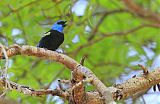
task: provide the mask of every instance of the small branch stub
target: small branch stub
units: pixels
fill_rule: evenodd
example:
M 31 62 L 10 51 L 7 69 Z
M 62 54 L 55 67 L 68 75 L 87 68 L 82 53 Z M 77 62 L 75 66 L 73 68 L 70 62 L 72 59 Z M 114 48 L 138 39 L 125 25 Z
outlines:
M 84 55 L 81 59 L 80 63 L 83 67 L 84 63 L 86 56 Z
M 139 64 L 137 65 L 142 68 L 143 72 L 145 75 L 149 73 L 148 69 L 144 66 Z

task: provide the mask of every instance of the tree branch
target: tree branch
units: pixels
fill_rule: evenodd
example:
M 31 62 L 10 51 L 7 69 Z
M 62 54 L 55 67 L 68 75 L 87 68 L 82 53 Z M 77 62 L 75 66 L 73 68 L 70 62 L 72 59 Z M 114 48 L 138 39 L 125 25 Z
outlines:
M 7 89 L 12 90 L 17 90 L 15 91 L 20 92 L 27 95 L 38 96 L 46 95 L 51 94 L 55 96 L 55 95 L 58 96 L 68 99 L 69 94 L 66 92 L 59 90 L 53 90 L 49 89 L 45 90 L 34 90 L 34 89 L 27 86 L 22 85 L 12 82 L 8 80 L 7 81 L 4 79 L 0 79 L 0 83 L 1 87 L 3 86 L 4 88 L 6 84 L 10 84 L 11 85 L 7 86 Z
M 117 88 L 116 90 L 112 92 L 113 94 L 114 99 L 119 99 L 117 100 L 122 99 L 127 98 L 127 97 L 136 95 L 139 92 L 146 90 L 155 85 L 159 83 L 160 83 L 160 68 L 158 68 L 152 71 L 147 74 L 142 74 L 141 76 L 128 79 L 128 80 L 121 84 L 117 84 L 117 85 L 113 87 Z
M 141 6 L 140 6 L 133 1 L 135 0 L 122 0 L 131 12 L 139 16 L 140 17 L 150 21 L 152 21 L 159 24 L 160 22 L 160 14 L 156 13 L 154 13 L 148 9 L 145 9 Z
M 77 55 L 80 51 L 81 50 L 92 45 L 93 45 L 98 42 L 108 37 L 117 36 L 122 36 L 127 35 L 131 33 L 133 33 L 141 29 L 149 27 L 155 28 L 159 28 L 160 26 L 160 24 L 144 24 L 140 25 L 136 27 L 123 31 L 114 32 L 110 33 L 103 33 L 105 32 L 101 33 L 103 36 L 94 40 L 89 41 L 85 44 L 80 45 L 77 49 L 73 51 L 68 53 L 68 54 L 72 54 Z
M 137 77 L 131 78 L 125 82 L 121 84 L 118 84 L 114 86 L 110 87 L 107 88 L 89 69 L 81 65 L 77 62 L 71 58 L 65 55 L 52 51 L 46 50 L 42 48 L 39 48 L 31 46 L 25 46 L 27 45 L 21 46 L 15 45 L 13 46 L 7 50 L 7 56 L 10 57 L 17 54 L 23 55 L 40 57 L 44 59 L 47 59 L 54 60 L 63 64 L 67 67 L 72 71 L 81 75 L 83 75 L 87 78 L 85 79 L 90 79 L 91 82 L 90 83 L 95 86 L 98 91 L 102 96 L 104 99 L 106 104 L 112 104 L 114 103 L 113 98 L 116 100 L 118 100 L 126 98 L 130 96 L 132 96 L 144 90 L 148 89 L 153 86 L 158 84 L 160 81 L 160 68 L 158 68 L 153 71 L 149 72 L 146 74 L 143 73 L 143 74 Z M 42 93 L 45 94 L 49 94 L 53 91 L 50 91 L 50 90 L 46 92 L 41 91 L 37 91 L 33 93 L 32 89 L 31 89 L 27 87 L 27 90 L 30 90 L 26 93 L 29 94 L 33 94 L 38 95 Z M 77 84 L 72 88 L 70 89 L 73 89 L 82 84 L 84 82 L 82 81 Z M 0 81 L 1 85 L 5 85 L 3 81 Z M 10 85 L 13 89 L 14 87 L 11 86 L 16 85 L 11 83 Z M 26 87 L 22 87 L 21 85 L 21 88 L 25 88 L 24 90 L 25 92 Z M 0 54 L 0 57 L 2 57 L 2 54 Z M 1 51 L 0 53 L 2 53 Z M 86 104 L 88 104 L 87 102 Z M 87 95 L 87 92 L 86 93 Z M 94 97 L 94 94 L 93 95 Z
M 75 73 L 79 73 L 79 75 L 83 75 L 89 78 L 93 79 L 93 81 L 91 82 L 102 95 L 105 99 L 105 103 L 110 104 L 112 104 L 114 101 L 112 97 L 112 94 L 111 93 L 103 83 L 94 75 L 92 71 L 91 71 L 87 68 L 81 65 L 76 61 L 69 57 L 63 54 L 58 53 L 53 51 L 42 49 L 44 48 L 39 48 L 31 46 L 23 45 L 24 46 L 14 45 L 12 47 L 7 50 L 7 56 L 10 57 L 18 54 L 21 55 L 34 56 L 39 57 L 45 59 L 53 60 L 63 64 L 64 65 L 72 71 L 77 72 Z M 1 59 L 3 55 L 1 53 L 0 57 Z

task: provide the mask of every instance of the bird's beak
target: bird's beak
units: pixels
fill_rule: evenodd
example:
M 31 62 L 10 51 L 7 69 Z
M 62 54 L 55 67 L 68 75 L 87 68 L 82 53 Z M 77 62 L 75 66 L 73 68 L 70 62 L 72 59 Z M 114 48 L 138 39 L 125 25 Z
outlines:
M 63 27 L 64 27 L 68 24 L 65 23 L 68 21 L 64 21 Z

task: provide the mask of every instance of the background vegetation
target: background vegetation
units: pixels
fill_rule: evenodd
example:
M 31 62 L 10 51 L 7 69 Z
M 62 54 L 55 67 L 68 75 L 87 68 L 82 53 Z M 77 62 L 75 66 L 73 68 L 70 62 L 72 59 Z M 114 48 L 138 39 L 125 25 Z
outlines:
M 51 0 L 4 0 L 0 2 L 0 43 L 6 45 L 19 44 L 21 45 L 26 44 L 36 46 L 40 39 L 46 31 L 48 31 L 53 23 L 58 20 L 67 20 L 68 24 L 64 31 L 65 36 L 65 40 L 63 44 L 60 48 L 60 51 L 62 51 L 69 56 L 78 61 L 84 56 L 86 56 L 85 65 L 91 69 L 100 79 L 104 83 L 109 86 L 115 83 L 119 83 L 135 75 L 140 69 L 136 64 L 142 64 L 151 69 L 157 67 L 160 49 L 160 30 L 156 24 L 160 24 L 160 22 L 151 20 L 133 12 L 129 11 L 129 10 L 124 2 L 120 0 Z M 8 76 L 12 81 L 32 87 L 36 89 L 45 88 L 56 88 L 57 84 L 57 79 L 70 79 L 70 71 L 66 69 L 63 65 L 45 60 L 41 60 L 33 57 L 17 56 L 10 59 L 9 72 Z M 37 97 L 27 96 L 13 91 L 8 93 L 5 97 L 23 104 L 53 103 L 51 102 L 63 103 L 63 99 L 54 98 L 50 96 L 42 97 Z M 157 14 L 160 12 L 160 0 L 133 0 L 140 6 Z M 151 99 L 146 101 L 152 101 L 152 91 L 148 92 Z M 141 98 L 137 98 L 136 102 L 144 102 Z M 133 101 L 131 99 L 123 102 L 129 103 Z M 89 85 L 86 90 L 92 89 Z M 3 65 L 3 61 L 1 61 L 1 65 Z

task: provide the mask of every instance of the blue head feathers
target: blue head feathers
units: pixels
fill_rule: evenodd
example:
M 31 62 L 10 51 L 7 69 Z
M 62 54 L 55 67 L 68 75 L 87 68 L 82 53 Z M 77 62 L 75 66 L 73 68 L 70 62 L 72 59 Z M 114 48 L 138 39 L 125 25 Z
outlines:
M 53 25 L 51 29 L 54 30 L 56 30 L 62 33 L 65 26 L 67 25 L 65 24 L 67 21 L 60 20 L 55 23 Z

